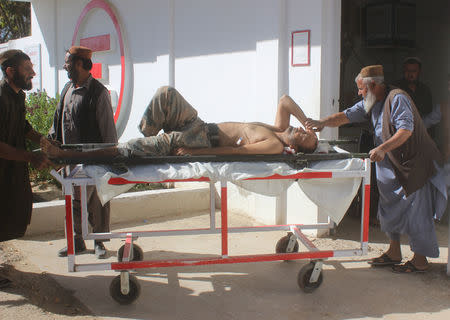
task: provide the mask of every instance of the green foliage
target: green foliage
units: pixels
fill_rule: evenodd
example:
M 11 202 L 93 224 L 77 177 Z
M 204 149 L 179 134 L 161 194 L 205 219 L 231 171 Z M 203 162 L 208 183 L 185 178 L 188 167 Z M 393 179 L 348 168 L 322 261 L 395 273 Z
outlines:
M 59 98 L 58 95 L 55 99 L 48 96 L 45 90 L 29 94 L 26 101 L 26 118 L 31 125 L 32 125 L 33 129 L 45 136 L 49 133 L 48 132 L 52 125 L 54 113 L 56 109 Z
M 49 97 L 45 91 L 38 91 L 38 92 L 29 94 L 26 100 L 26 118 L 35 131 L 39 132 L 46 137 L 52 125 L 54 113 L 56 109 L 59 97 L 53 98 Z M 49 182 L 56 182 L 49 173 L 50 169 L 37 170 L 30 166 L 30 177 L 32 181 L 36 183 Z M 32 150 L 40 147 L 29 142 L 28 148 Z
M 29 36 L 31 32 L 31 7 L 30 2 L 18 2 L 6 0 L 0 0 L 0 43 L 6 42 L 10 40 L 24 37 Z
M 128 192 L 135 192 L 152 190 L 163 189 L 168 189 L 173 188 L 173 187 L 166 183 L 143 183 L 139 184 L 135 184 Z

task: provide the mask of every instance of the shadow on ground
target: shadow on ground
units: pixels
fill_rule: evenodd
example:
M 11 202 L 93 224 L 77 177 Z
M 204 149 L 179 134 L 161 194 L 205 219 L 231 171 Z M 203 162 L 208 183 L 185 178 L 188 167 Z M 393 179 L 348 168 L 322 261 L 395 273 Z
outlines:
M 70 316 L 79 315 L 93 315 L 74 295 L 73 291 L 62 287 L 55 279 L 55 275 L 39 272 L 29 272 L 16 269 L 13 265 L 7 264 L 0 267 L 0 275 L 12 280 L 11 286 L 7 288 L 3 288 L 2 291 L 23 297 L 23 299 L 4 300 L 0 301 L 0 307 L 11 307 L 29 304 L 32 304 L 50 313 Z
M 91 275 L 73 278 L 57 274 L 49 274 L 53 278 L 69 287 L 76 284 L 80 294 L 95 297 L 98 304 L 95 310 L 97 316 L 139 319 L 276 319 L 344 319 L 366 317 L 381 317 L 385 315 L 403 313 L 408 314 L 441 312 L 450 308 L 450 278 L 445 275 L 446 264 L 435 263 L 432 270 L 425 274 L 400 275 L 394 274 L 387 268 L 369 268 L 363 261 L 325 261 L 322 285 L 311 294 L 304 293 L 297 287 L 297 274 L 306 261 L 277 262 L 191 267 L 158 268 L 149 270 L 141 269 L 133 274 L 138 277 L 142 292 L 140 298 L 131 305 L 124 306 L 116 304 L 109 295 L 109 285 L 116 274 Z M 189 259 L 203 256 L 180 252 L 156 252 L 148 251 L 145 258 L 163 256 Z M 52 308 L 50 304 L 44 308 Z

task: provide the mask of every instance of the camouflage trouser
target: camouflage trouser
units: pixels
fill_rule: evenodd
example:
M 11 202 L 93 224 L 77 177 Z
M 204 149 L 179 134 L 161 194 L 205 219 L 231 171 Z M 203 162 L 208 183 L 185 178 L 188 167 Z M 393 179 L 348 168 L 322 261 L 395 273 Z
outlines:
M 176 89 L 167 86 L 158 89 L 147 108 L 139 125 L 139 129 L 145 137 L 131 140 L 124 145 L 132 155 L 169 155 L 174 149 L 179 147 L 198 148 L 206 148 L 211 147 L 207 126 L 197 115 L 197 111 L 186 101 Z M 165 133 L 157 135 L 162 128 Z

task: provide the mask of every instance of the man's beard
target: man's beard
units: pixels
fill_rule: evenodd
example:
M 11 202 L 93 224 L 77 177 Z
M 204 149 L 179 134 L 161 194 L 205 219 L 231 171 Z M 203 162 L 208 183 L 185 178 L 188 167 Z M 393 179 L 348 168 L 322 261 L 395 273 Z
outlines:
M 367 113 L 371 112 L 370 111 L 374 105 L 376 101 L 376 96 L 374 95 L 372 91 L 368 90 L 366 97 L 365 96 L 363 103 L 364 101 L 364 108 L 366 112 Z
M 68 78 L 74 83 L 77 83 L 79 76 L 79 72 L 78 74 L 77 70 L 71 69 L 73 70 L 67 71 Z
M 16 71 L 13 76 L 12 80 L 15 85 L 16 86 L 21 89 L 26 90 L 31 90 L 32 88 L 32 77 L 30 77 L 27 79 L 26 80 L 25 76 Z

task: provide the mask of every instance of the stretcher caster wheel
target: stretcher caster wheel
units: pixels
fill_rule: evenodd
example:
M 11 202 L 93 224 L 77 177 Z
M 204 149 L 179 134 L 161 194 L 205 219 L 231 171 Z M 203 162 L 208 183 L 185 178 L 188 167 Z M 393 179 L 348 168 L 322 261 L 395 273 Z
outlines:
M 133 245 L 132 253 L 131 256 L 130 261 L 142 261 L 144 256 L 143 250 L 138 246 L 137 245 Z M 123 255 L 125 247 L 125 245 L 122 245 L 118 251 L 117 256 L 118 262 L 122 262 L 123 260 Z
M 292 241 L 295 241 L 295 243 L 292 249 L 288 251 L 289 244 L 290 240 L 293 235 L 291 232 L 288 232 L 288 234 L 280 239 L 278 241 L 276 245 L 276 253 L 283 253 L 298 252 L 299 248 L 299 245 L 296 239 Z
M 310 279 L 315 267 L 315 264 L 316 263 L 312 262 L 307 265 L 301 268 L 298 274 L 298 276 L 297 281 L 300 288 L 306 293 L 311 293 L 320 286 L 323 280 L 322 270 L 318 271 L 320 273 L 318 277 L 316 282 L 311 282 Z
M 136 277 L 132 276 L 133 275 L 128 275 L 129 279 L 128 285 L 129 289 L 127 294 L 122 293 L 121 284 L 121 276 L 119 275 L 114 278 L 110 285 L 110 294 L 113 299 L 120 304 L 125 305 L 130 304 L 136 300 L 139 297 L 141 289 L 140 285 Z

